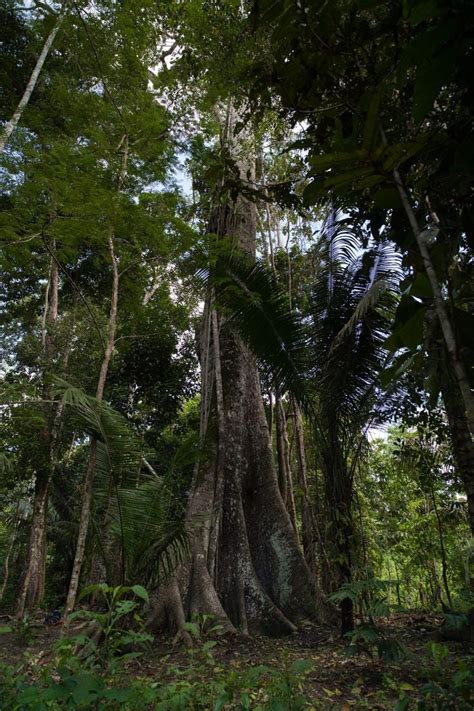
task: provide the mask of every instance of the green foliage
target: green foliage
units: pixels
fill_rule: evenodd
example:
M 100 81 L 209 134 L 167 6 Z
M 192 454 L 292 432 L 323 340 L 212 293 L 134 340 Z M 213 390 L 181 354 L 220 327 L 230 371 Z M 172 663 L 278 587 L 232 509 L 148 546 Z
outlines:
M 449 605 L 444 584 L 440 530 L 446 559 L 446 575 L 454 612 L 466 612 L 469 608 L 468 582 L 470 567 L 470 548 L 466 504 L 461 483 L 456 476 L 443 422 L 437 418 L 441 413 L 432 410 L 426 425 L 422 425 L 423 415 L 419 407 L 416 416 L 418 429 L 400 430 L 393 427 L 385 441 L 374 441 L 356 477 L 357 494 L 366 549 L 365 560 L 359 555 L 361 568 L 369 564 L 376 577 L 389 580 L 386 592 L 391 605 L 408 608 L 424 607 L 440 609 L 442 599 Z
M 92 594 L 97 595 L 99 604 L 105 605 L 105 611 L 85 610 L 79 610 L 70 614 L 69 619 L 82 621 L 90 623 L 91 634 L 78 636 L 72 640 L 61 640 L 58 652 L 64 653 L 63 647 L 66 643 L 66 649 L 70 649 L 71 645 L 77 644 L 81 646 L 81 656 L 87 664 L 113 668 L 118 662 L 121 664 L 142 654 L 140 651 L 126 651 L 153 641 L 153 637 L 144 631 L 143 621 L 138 612 L 143 602 L 149 603 L 148 593 L 145 588 L 140 585 L 111 587 L 104 583 L 89 585 L 81 592 L 80 600 Z
M 421 699 L 413 702 L 407 697 L 403 696 L 396 705 L 396 711 L 443 711 L 447 709 L 456 709 L 456 711 L 471 711 L 474 701 L 474 671 L 468 660 L 461 659 L 457 661 L 456 666 L 454 670 L 446 664 L 449 654 L 449 649 L 444 645 L 433 641 L 428 644 L 428 650 L 433 664 L 426 670 L 429 681 L 421 687 Z
M 346 633 L 349 643 L 346 653 L 350 656 L 366 652 L 371 658 L 376 651 L 378 657 L 386 661 L 398 661 L 404 657 L 405 652 L 402 646 L 396 639 L 390 638 L 376 622 L 376 618 L 387 616 L 390 612 L 391 607 L 388 603 L 386 593 L 391 581 L 385 581 L 372 577 L 343 584 L 339 590 L 329 596 L 333 602 L 340 602 L 349 599 L 360 612 L 361 620 L 352 631 Z
M 207 640 L 212 636 L 222 634 L 223 626 L 215 623 L 215 616 L 210 614 L 195 613 L 193 616 L 191 621 L 185 623 L 184 627 L 196 640 L 203 641 Z
M 118 480 L 127 472 L 137 473 L 141 465 L 142 445 L 141 440 L 136 435 L 125 418 L 106 403 L 86 394 L 83 390 L 72 386 L 68 383 L 54 378 L 55 394 L 60 396 L 68 412 L 74 417 L 85 433 L 99 440 L 103 446 L 98 448 L 97 465 L 97 471 L 109 475 L 113 480 Z
M 184 520 L 184 512 L 176 512 L 177 506 L 165 482 L 157 477 L 145 476 L 139 484 L 130 479 L 121 481 L 109 505 L 109 532 L 123 551 L 125 566 L 123 573 L 126 580 L 139 580 L 154 586 L 172 573 L 188 552 L 188 538 Z M 107 503 L 107 487 L 101 481 L 96 488 L 96 500 L 99 505 Z
M 257 358 L 261 369 L 276 389 L 282 392 L 291 391 L 303 405 L 307 405 L 308 401 L 304 380 L 304 375 L 308 368 L 308 354 L 306 348 L 307 337 L 302 323 L 292 314 L 286 292 L 279 284 L 275 275 L 263 261 L 255 261 L 252 257 L 232 246 L 226 246 L 224 254 L 219 254 L 211 269 L 207 268 L 197 273 L 202 283 L 210 283 L 215 290 L 216 298 L 219 305 L 230 318 L 230 322 L 251 347 Z
M 187 709 L 198 711 L 233 709 L 241 711 L 298 711 L 306 707 L 307 701 L 301 691 L 301 684 L 312 665 L 308 660 L 298 660 L 291 663 L 285 662 L 283 669 L 261 665 L 242 672 L 234 670 L 227 672 L 218 669 L 211 680 L 203 678 L 207 670 L 195 663 L 185 672 L 178 668 L 169 668 L 170 675 L 176 675 L 176 680 L 165 683 L 137 680 L 130 686 L 110 686 L 110 680 L 92 671 L 82 670 L 73 659 L 56 668 L 45 668 L 40 679 L 33 684 L 21 668 L 3 666 L 0 681 L 2 700 L 13 711 L 53 709 L 86 709 L 97 708 L 110 710 L 141 711 L 152 708 L 158 711 L 183 711 Z

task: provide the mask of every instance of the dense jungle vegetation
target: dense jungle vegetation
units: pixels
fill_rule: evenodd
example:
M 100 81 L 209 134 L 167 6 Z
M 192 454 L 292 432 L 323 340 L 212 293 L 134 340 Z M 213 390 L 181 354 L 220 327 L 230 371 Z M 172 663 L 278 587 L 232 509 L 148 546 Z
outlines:
M 0 0 L 0 240 L 1 248 L 0 457 L 0 711 L 58 709 L 199 710 L 397 709 L 403 711 L 474 709 L 474 150 L 471 78 L 474 74 L 474 4 L 467 0 L 22 0 Z

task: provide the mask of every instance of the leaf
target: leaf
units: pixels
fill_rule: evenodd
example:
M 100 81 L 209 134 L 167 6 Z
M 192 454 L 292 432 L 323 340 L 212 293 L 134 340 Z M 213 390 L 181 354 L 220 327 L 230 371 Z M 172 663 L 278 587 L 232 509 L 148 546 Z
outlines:
M 426 274 L 422 272 L 418 272 L 414 280 L 412 281 L 411 286 L 408 292 L 411 296 L 420 297 L 431 298 L 433 294 L 432 288 L 429 280 Z
M 81 600 L 85 597 L 91 594 L 96 592 L 100 592 L 105 595 L 110 590 L 109 586 L 105 583 L 95 583 L 85 587 L 81 592 L 78 599 Z
M 305 188 L 303 192 L 303 203 L 307 206 L 311 206 L 315 204 L 321 196 L 324 191 L 321 184 L 321 181 L 317 179 L 310 182 Z
M 207 652 L 214 648 L 217 644 L 217 642 L 212 640 L 207 640 L 202 646 L 202 651 Z
M 88 672 L 81 672 L 81 673 L 63 678 L 62 685 L 71 688 L 71 697 L 75 704 L 80 705 L 93 703 L 98 698 L 105 687 L 104 681 L 100 677 Z
M 316 156 L 312 155 L 309 160 L 312 169 L 311 174 L 319 173 L 325 170 L 338 167 L 344 165 L 349 165 L 355 163 L 359 163 L 362 159 L 367 157 L 367 151 L 359 149 L 349 153 L 324 154 Z
M 413 350 L 423 343 L 423 329 L 426 312 L 426 307 L 421 307 L 404 325 L 394 330 L 394 334 L 399 338 L 401 345 L 410 349 Z
M 328 357 L 331 357 L 333 350 L 346 338 L 353 333 L 358 324 L 365 318 L 370 311 L 375 309 L 382 296 L 390 290 L 390 284 L 381 279 L 374 282 L 363 295 L 356 307 L 352 315 L 335 337 L 331 345 Z
M 416 121 L 420 121 L 431 111 L 438 96 L 443 87 L 448 87 L 453 79 L 456 71 L 460 56 L 462 56 L 463 43 L 454 38 L 447 43 L 446 48 L 437 54 L 436 58 L 432 58 L 426 65 L 421 65 L 417 72 L 414 91 L 413 102 L 413 113 Z
M 434 65 L 418 72 L 415 84 L 413 98 L 413 114 L 415 121 L 421 122 L 429 112 L 433 109 L 433 105 L 443 85 L 445 78 L 445 74 L 437 62 Z
M 149 596 L 147 591 L 143 586 L 139 585 L 132 585 L 131 589 L 135 595 L 143 600 L 148 603 L 149 601 Z
M 191 633 L 196 639 L 200 639 L 200 632 L 199 628 L 196 623 L 190 622 L 185 622 L 183 625 L 183 629 Z

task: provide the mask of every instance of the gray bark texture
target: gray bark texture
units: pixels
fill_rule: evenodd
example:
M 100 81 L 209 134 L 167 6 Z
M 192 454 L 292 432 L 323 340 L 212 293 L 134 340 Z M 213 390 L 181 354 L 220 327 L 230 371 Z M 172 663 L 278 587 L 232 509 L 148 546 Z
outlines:
M 188 620 L 194 613 L 213 614 L 226 631 L 258 632 L 274 635 L 294 632 L 299 622 L 307 619 L 322 620 L 325 604 L 314 588 L 288 513 L 281 496 L 270 443 L 270 436 L 262 398 L 256 362 L 242 341 L 209 300 L 205 310 L 201 339 L 202 389 L 201 433 L 216 442 L 214 460 L 196 470 L 188 507 L 188 519 L 191 543 L 190 560 L 175 573 L 180 592 L 177 598 L 175 586 L 168 586 L 158 598 L 151 620 L 158 624 L 163 618 L 163 610 L 172 627 L 179 629 L 184 615 Z M 255 254 L 256 228 L 256 208 L 253 202 L 240 195 L 233 203 L 214 209 L 208 232 L 234 243 L 251 254 Z M 252 181 L 253 165 L 239 163 L 240 176 L 247 184 Z

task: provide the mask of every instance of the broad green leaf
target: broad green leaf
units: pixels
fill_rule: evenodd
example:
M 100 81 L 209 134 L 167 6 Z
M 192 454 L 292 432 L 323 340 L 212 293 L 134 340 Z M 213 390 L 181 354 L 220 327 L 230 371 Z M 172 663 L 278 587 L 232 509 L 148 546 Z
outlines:
M 96 592 L 100 592 L 104 594 L 108 593 L 111 589 L 106 583 L 97 583 L 95 584 L 91 584 L 82 590 L 80 594 L 78 599 L 80 600 L 89 595 Z
M 149 601 L 149 596 L 147 591 L 143 586 L 139 585 L 132 585 L 131 589 L 135 595 L 143 600 L 148 603 Z

